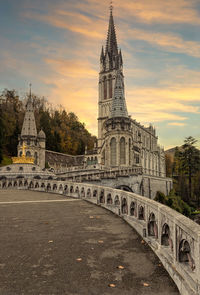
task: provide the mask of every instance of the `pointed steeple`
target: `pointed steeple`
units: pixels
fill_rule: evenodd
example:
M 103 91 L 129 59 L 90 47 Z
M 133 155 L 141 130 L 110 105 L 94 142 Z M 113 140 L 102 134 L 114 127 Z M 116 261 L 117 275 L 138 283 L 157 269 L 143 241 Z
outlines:
M 103 62 L 104 60 L 104 47 L 102 46 L 101 56 L 100 57 L 100 61 Z
M 33 103 L 32 99 L 31 88 L 31 83 L 30 85 L 30 91 L 26 106 L 26 110 L 24 119 L 21 134 L 21 136 L 30 136 L 37 137 L 37 132 L 35 120 L 34 111 Z
M 124 88 L 123 79 L 120 71 L 117 72 L 117 73 L 114 92 L 114 97 L 112 101 L 111 115 L 112 119 L 114 117 L 128 117 L 128 115 L 125 98 L 124 93 Z
M 110 56 L 119 54 L 118 53 L 118 50 L 116 34 L 115 29 L 114 21 L 112 11 L 113 11 L 113 7 L 111 3 L 110 10 L 110 15 L 108 31 L 106 46 L 106 50 L 105 53 L 109 52 Z

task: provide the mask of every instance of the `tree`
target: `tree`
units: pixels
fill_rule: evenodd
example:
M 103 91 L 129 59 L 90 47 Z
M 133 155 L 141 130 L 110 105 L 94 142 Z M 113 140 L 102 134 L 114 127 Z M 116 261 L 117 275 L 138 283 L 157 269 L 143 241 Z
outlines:
M 195 146 L 197 140 L 191 136 L 189 136 L 184 140 L 184 144 L 182 147 L 183 151 L 182 152 L 182 166 L 184 174 L 188 177 L 188 184 L 189 182 L 188 191 L 188 201 L 190 201 L 192 197 L 192 178 L 197 171 L 199 171 L 200 165 L 200 152 Z
M 3 129 L 4 129 L 2 117 L 2 109 L 0 104 L 0 163 L 2 162 L 3 158 Z

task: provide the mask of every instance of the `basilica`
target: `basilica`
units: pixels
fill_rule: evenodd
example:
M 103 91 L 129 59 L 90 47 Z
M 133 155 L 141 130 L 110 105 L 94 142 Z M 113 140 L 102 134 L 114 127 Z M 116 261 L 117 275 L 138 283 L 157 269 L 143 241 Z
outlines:
M 165 177 L 165 163 L 164 150 L 158 144 L 158 138 L 155 130 L 152 125 L 145 127 L 129 116 L 126 104 L 124 85 L 123 64 L 122 52 L 118 48 L 116 33 L 114 22 L 113 13 L 111 7 L 106 44 L 101 50 L 100 59 L 99 87 L 98 110 L 98 139 L 96 145 L 92 151 L 86 150 L 84 155 L 72 156 L 45 150 L 45 133 L 41 130 L 38 134 L 35 121 L 32 98 L 30 93 L 26 108 L 26 112 L 21 133 L 19 137 L 18 156 L 22 155 L 22 145 L 26 144 L 26 155 L 31 156 L 35 158 L 35 164 L 39 165 L 41 168 L 50 167 L 56 172 L 65 172 L 73 170 L 99 170 L 103 171 L 136 167 L 140 168 L 144 175 L 149 175 L 160 177 Z

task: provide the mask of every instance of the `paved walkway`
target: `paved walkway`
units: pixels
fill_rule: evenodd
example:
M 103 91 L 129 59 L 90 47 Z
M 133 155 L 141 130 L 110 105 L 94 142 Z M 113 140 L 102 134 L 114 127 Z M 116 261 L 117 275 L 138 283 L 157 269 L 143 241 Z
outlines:
M 26 191 L 6 191 L 0 191 L 0 235 L 1 239 L 0 258 L 0 295 L 25 295 L 29 294 L 38 295 L 51 295 L 55 294 L 84 295 L 118 294 L 123 295 L 168 295 L 179 294 L 176 287 L 148 245 L 141 243 L 142 240 L 132 228 L 121 219 L 106 210 L 81 200 L 76 200 L 57 195 Z

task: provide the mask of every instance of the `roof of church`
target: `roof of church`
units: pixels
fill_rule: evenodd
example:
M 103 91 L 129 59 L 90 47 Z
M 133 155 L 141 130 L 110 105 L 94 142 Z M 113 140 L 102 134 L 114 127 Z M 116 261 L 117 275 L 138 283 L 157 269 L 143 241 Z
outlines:
M 37 137 L 37 132 L 35 120 L 34 111 L 33 103 L 31 95 L 31 91 L 26 105 L 26 110 L 25 115 L 21 132 L 21 136 L 32 136 Z
M 114 97 L 112 101 L 111 115 L 112 119 L 114 117 L 128 117 L 128 115 L 125 98 L 124 93 L 124 87 L 123 80 L 122 76 L 121 71 L 118 71 L 116 77 L 116 79 L 114 91 Z
M 106 46 L 105 54 L 106 53 L 108 52 L 111 55 L 116 55 L 118 54 L 118 50 L 116 34 L 115 29 L 114 21 L 112 11 L 112 7 L 110 10 L 110 15 L 108 31 Z

